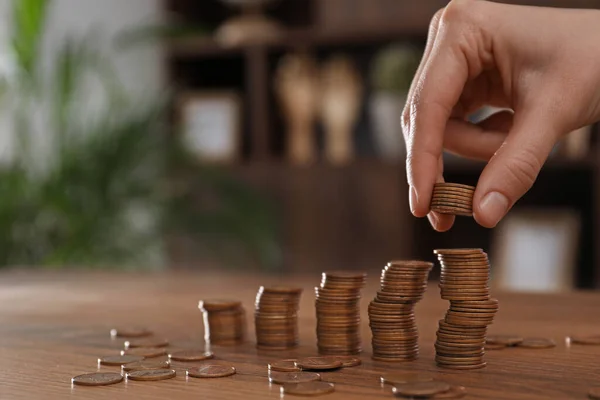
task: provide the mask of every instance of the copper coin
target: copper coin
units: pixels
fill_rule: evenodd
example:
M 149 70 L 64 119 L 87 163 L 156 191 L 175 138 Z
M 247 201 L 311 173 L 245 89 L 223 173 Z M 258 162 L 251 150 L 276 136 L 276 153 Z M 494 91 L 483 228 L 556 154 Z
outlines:
M 296 359 L 287 359 L 283 360 L 279 360 L 268 364 L 269 371 L 290 372 L 298 372 L 302 370 L 296 366 L 295 363 Z
M 142 347 L 138 348 L 134 348 L 125 350 L 121 350 L 121 355 L 133 355 L 140 356 L 146 358 L 153 358 L 162 356 L 167 355 L 167 350 L 164 348 L 147 348 Z
M 398 384 L 413 382 L 430 382 L 434 380 L 432 376 L 426 373 L 414 372 L 407 372 L 405 373 L 397 373 L 383 374 L 380 378 L 381 383 L 393 385 Z
M 234 300 L 218 299 L 212 299 L 210 300 L 201 300 L 199 303 L 198 308 L 202 310 L 211 311 L 219 311 L 231 309 L 241 307 L 242 304 L 241 301 Z
M 124 364 L 130 363 L 143 360 L 145 357 L 130 355 L 117 355 L 113 356 L 108 356 L 99 358 L 98 361 L 101 365 L 110 366 L 120 366 Z
M 447 182 L 440 182 L 434 184 L 434 189 L 441 188 L 453 188 L 473 190 L 477 189 L 473 186 L 468 185 L 464 184 L 455 183 Z
M 480 364 L 466 364 L 462 365 L 458 364 L 449 364 L 438 362 L 437 363 L 438 366 L 444 368 L 458 370 L 471 370 L 484 368 L 486 366 L 486 362 L 478 363 Z
M 486 351 L 487 350 L 502 350 L 508 347 L 507 345 L 501 344 L 496 344 L 486 343 L 484 347 Z
M 115 328 L 110 330 L 111 337 L 135 338 L 151 336 L 153 333 L 149 329 L 141 327 L 122 327 L 120 328 Z
M 158 369 L 156 370 L 137 370 L 129 372 L 126 374 L 128 380 L 141 381 L 154 381 L 170 379 L 176 377 L 176 371 L 171 369 Z
M 425 381 L 413 382 L 399 383 L 394 385 L 393 389 L 393 393 L 398 395 L 407 396 L 430 396 L 450 390 L 450 385 L 445 382 L 437 381 L 434 380 L 430 381 Z
M 593 387 L 589 389 L 588 394 L 589 399 L 600 400 L 600 386 L 596 386 L 598 387 Z
M 217 378 L 230 376 L 235 374 L 236 372 L 235 368 L 231 366 L 213 365 L 202 365 L 204 366 L 194 367 L 187 370 L 187 376 L 191 377 L 200 378 Z
M 281 394 L 287 394 L 303 396 L 317 396 L 334 392 L 335 388 L 333 383 L 317 381 L 312 382 L 300 383 L 285 384 L 280 388 Z
M 123 380 L 123 376 L 118 373 L 89 373 L 85 374 L 79 375 L 72 378 L 72 384 L 86 386 L 104 386 L 118 383 Z
M 534 349 L 539 349 L 552 348 L 556 346 L 555 341 L 551 339 L 539 338 L 526 338 L 516 346 L 525 348 Z
M 153 361 L 143 360 L 139 361 L 130 363 L 122 365 L 122 370 L 128 372 L 128 371 L 141 370 L 170 369 L 170 364 L 168 360 L 162 361 Z
M 331 279 L 352 280 L 357 280 L 362 281 L 367 278 L 367 274 L 362 272 L 337 271 L 332 271 L 328 272 L 323 272 L 322 275 L 323 279 Z
M 321 380 L 321 376 L 317 373 L 311 372 L 279 372 L 275 371 L 269 373 L 269 382 L 278 384 L 295 383 L 304 383 L 313 381 L 317 381 Z
M 596 335 L 592 336 L 569 336 L 568 338 L 570 342 L 575 344 L 590 345 L 600 345 L 600 335 Z
M 158 347 L 164 347 L 168 346 L 169 342 L 165 339 L 141 339 L 139 340 L 129 340 L 124 343 L 125 349 L 145 347 L 155 348 Z
M 464 397 L 466 394 L 466 388 L 462 386 L 452 386 L 449 391 L 441 393 L 439 393 L 429 398 L 433 399 L 456 399 Z
M 361 364 L 361 360 L 359 358 L 351 356 L 332 356 L 333 359 L 342 362 L 342 367 L 344 368 L 353 367 L 357 366 Z
M 461 209 L 471 210 L 472 208 L 472 203 L 470 202 L 461 202 L 460 200 L 452 199 L 437 199 L 431 201 L 430 206 L 431 208 L 438 207 L 453 207 Z
M 296 287 L 280 286 L 268 286 L 270 287 L 261 286 L 259 289 L 259 293 L 279 294 L 294 295 L 299 295 L 303 290 L 304 289 Z
M 339 368 L 342 366 L 342 362 L 328 357 L 306 357 L 308 358 L 299 359 L 296 363 L 297 366 L 304 370 L 327 370 Z
M 483 249 L 479 248 L 457 248 L 453 249 L 435 249 L 433 254 L 444 256 L 448 255 L 451 256 L 475 255 L 484 254 Z
M 181 361 L 200 361 L 214 358 L 214 355 L 212 352 L 204 350 L 184 350 L 175 352 L 169 354 L 169 358 L 172 360 Z
M 486 338 L 486 344 L 499 344 L 507 346 L 513 346 L 517 345 L 523 341 L 523 338 L 515 335 L 488 335 Z

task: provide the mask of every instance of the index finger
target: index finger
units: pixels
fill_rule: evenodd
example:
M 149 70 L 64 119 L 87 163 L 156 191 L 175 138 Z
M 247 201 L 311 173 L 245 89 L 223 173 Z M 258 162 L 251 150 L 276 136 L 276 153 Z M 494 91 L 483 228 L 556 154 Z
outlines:
M 427 215 L 433 187 L 440 172 L 437 160 L 442 156 L 445 127 L 454 106 L 458 103 L 464 86 L 469 76 L 469 67 L 461 45 L 464 40 L 457 31 L 458 36 L 453 35 L 454 28 L 443 15 L 437 38 L 429 58 L 424 66 L 415 90 L 409 101 L 410 113 L 410 127 L 407 142 L 408 147 L 407 156 L 407 176 L 410 187 L 412 211 L 415 216 L 420 217 Z

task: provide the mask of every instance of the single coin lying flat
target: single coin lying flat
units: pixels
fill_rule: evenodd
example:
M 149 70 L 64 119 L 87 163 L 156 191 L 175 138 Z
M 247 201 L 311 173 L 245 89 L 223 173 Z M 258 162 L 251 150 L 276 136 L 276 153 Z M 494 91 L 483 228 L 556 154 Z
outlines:
M 120 382 L 123 380 L 123 376 L 118 373 L 89 373 L 76 376 L 72 378 L 72 383 L 76 385 L 87 386 L 103 386 L 115 384 Z

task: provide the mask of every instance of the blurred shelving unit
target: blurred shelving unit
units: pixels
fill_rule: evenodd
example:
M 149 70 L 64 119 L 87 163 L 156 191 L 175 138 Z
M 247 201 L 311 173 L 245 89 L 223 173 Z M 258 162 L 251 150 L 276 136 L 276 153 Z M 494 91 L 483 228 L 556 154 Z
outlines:
M 179 90 L 209 90 L 233 88 L 243 94 L 243 123 L 240 161 L 227 167 L 241 178 L 264 191 L 277 200 L 282 218 L 286 269 L 319 271 L 326 268 L 378 269 L 390 258 L 403 257 L 432 258 L 432 248 L 449 246 L 490 247 L 491 232 L 480 227 L 471 219 L 460 219 L 450 233 L 435 233 L 425 221 L 413 218 L 409 212 L 405 169 L 402 162 L 382 161 L 367 143 L 352 165 L 337 167 L 322 161 L 307 167 L 290 166 L 284 158 L 285 130 L 272 87 L 272 80 L 278 60 L 287 52 L 300 50 L 309 52 L 322 59 L 339 52 L 352 56 L 365 77 L 373 55 L 384 46 L 402 40 L 424 47 L 430 19 L 436 11 L 448 3 L 444 0 L 401 1 L 397 0 L 277 0 L 267 7 L 267 14 L 285 27 L 283 35 L 265 45 L 224 46 L 212 38 L 190 38 L 172 41 L 165 52 L 170 82 Z M 536 184 L 517 206 L 563 206 L 578 209 L 582 218 L 582 231 L 576 282 L 581 287 L 600 287 L 600 145 L 592 141 L 589 156 L 573 160 L 555 157 L 548 161 Z M 235 14 L 235 10 L 216 0 L 164 0 L 165 11 L 177 21 L 216 27 Z M 475 184 L 483 165 L 479 163 L 448 160 L 445 171 L 446 180 Z M 600 8 L 600 0 L 532 0 L 528 1 L 502 1 L 507 3 L 562 7 Z M 355 136 L 357 141 L 368 141 L 369 119 L 363 107 Z M 568 195 L 569 190 L 576 190 L 577 196 Z

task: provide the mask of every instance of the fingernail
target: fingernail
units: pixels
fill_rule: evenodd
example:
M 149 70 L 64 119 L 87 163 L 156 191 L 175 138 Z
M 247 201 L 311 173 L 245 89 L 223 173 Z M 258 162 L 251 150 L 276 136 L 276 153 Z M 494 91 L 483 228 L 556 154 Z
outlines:
M 483 198 L 480 204 L 480 210 L 485 216 L 491 224 L 495 226 L 502 218 L 507 212 L 509 207 L 509 201 L 507 197 L 502 194 L 498 192 L 490 192 Z
M 417 193 L 414 187 L 412 186 L 410 186 L 410 191 L 409 189 L 410 196 L 409 194 L 410 209 L 413 215 L 415 214 L 416 207 L 418 202 L 418 198 Z

